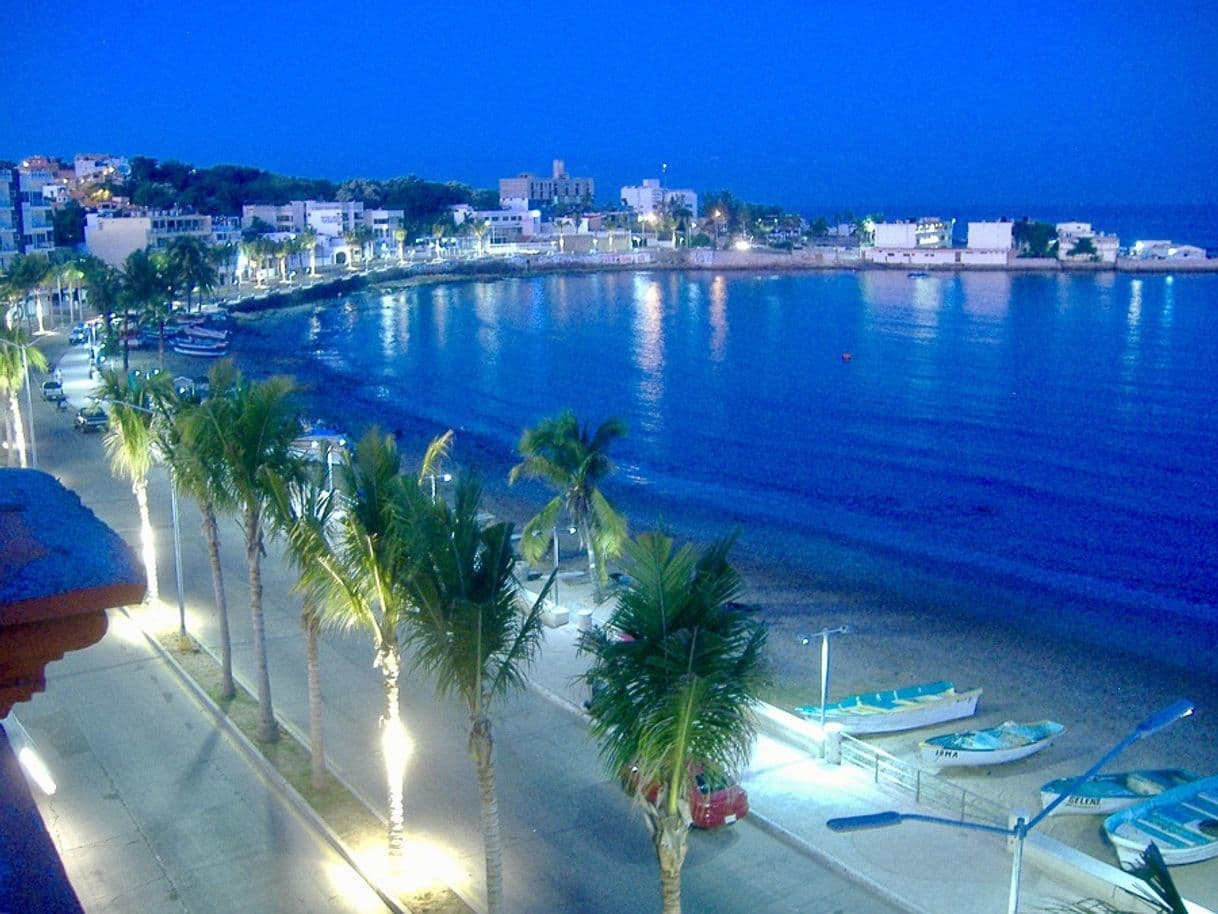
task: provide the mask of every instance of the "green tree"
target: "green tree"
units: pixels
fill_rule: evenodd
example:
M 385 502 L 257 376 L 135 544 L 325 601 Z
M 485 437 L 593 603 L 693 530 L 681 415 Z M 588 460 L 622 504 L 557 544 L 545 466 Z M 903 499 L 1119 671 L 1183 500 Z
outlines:
M 1027 218 L 1013 224 L 1013 240 L 1019 252 L 1019 257 L 1045 258 L 1054 256 L 1057 245 L 1056 225 L 1028 220 Z
M 1090 237 L 1079 237 L 1068 252 L 1068 256 L 1088 256 L 1094 258 L 1098 253 L 1093 241 Z
M 211 245 L 198 236 L 184 235 L 172 240 L 167 250 L 169 264 L 177 286 L 185 293 L 188 313 L 192 310 L 193 294 L 197 289 L 201 297 L 209 294 L 215 287 L 218 275 L 211 251 Z
M 742 592 L 742 581 L 727 560 L 733 538 L 722 540 L 697 557 L 688 545 L 676 551 L 670 537 L 647 533 L 628 544 L 624 563 L 629 581 L 609 621 L 607 629 L 623 633 L 626 638 L 610 637 L 602 629 L 582 636 L 581 649 L 593 655 L 585 680 L 593 689 L 588 713 L 606 770 L 615 774 L 637 768 L 637 777 L 627 780 L 644 810 L 658 858 L 664 914 L 680 914 L 681 872 L 686 852 L 689 824 L 689 769 L 699 764 L 711 774 L 734 774 L 746 765 L 755 732 L 748 710 L 758 696 L 766 631 L 764 624 L 733 604 Z M 648 785 L 661 785 L 654 803 L 647 800 Z
M 469 715 L 468 747 L 475 766 L 478 783 L 485 857 L 488 912 L 498 914 L 503 908 L 502 842 L 495 784 L 494 743 L 491 710 L 494 699 L 524 688 L 527 672 L 537 656 L 542 636 L 541 611 L 554 576 L 531 606 L 523 612 L 517 604 L 511 524 L 501 523 L 485 528 L 479 521 L 481 491 L 477 483 L 464 478 L 458 485 L 452 509 L 444 502 L 426 506 L 414 528 L 422 535 L 420 568 L 408 581 L 408 592 L 415 609 L 406 628 L 406 642 L 413 650 L 415 664 L 435 677 L 440 695 L 458 695 Z
M 64 206 L 51 210 L 55 247 L 74 248 L 84 243 L 85 212 L 77 201 L 69 200 Z
M 174 484 L 198 504 L 202 517 L 202 530 L 207 544 L 221 648 L 221 697 L 228 700 L 236 694 L 233 678 L 231 637 L 226 592 L 220 554 L 219 515 L 236 513 L 228 479 L 222 444 L 215 436 L 225 420 L 223 415 L 238 377 L 231 361 L 225 358 L 214 365 L 209 373 L 210 398 L 197 404 L 179 402 L 172 415 L 163 446 Z
M 122 290 L 119 298 L 124 307 L 123 360 L 124 375 L 129 369 L 129 320 L 132 313 L 136 314 L 138 320 L 146 320 L 157 326 L 159 341 L 159 365 L 164 369 L 164 325 L 169 313 L 169 300 L 170 290 L 164 265 L 150 247 L 130 253 L 124 262 Z
M 341 488 L 353 494 L 336 527 L 329 549 L 314 557 L 307 572 L 307 585 L 317 589 L 321 624 L 345 629 L 360 628 L 372 634 L 375 666 L 382 674 L 385 713 L 380 722 L 387 781 L 388 805 L 388 851 L 391 857 L 400 857 L 404 844 L 404 817 L 402 787 L 406 753 L 405 735 L 402 729 L 398 682 L 401 663 L 400 633 L 412 609 L 407 582 L 416 567 L 417 526 L 410 521 L 425 516 L 430 502 L 419 483 L 402 475 L 400 457 L 392 437 L 373 427 L 364 435 L 353 454 L 346 457 L 340 471 Z M 425 459 L 420 477 L 431 471 L 431 459 Z M 429 454 L 442 449 L 434 442 Z
M 122 302 L 123 275 L 113 267 L 98 258 L 91 256 L 85 259 L 83 266 L 89 303 L 102 317 L 103 348 L 113 353 L 115 347 L 113 317 L 115 310 Z
M 170 379 L 163 373 L 154 376 L 142 375 L 131 378 L 106 369 L 94 394 L 108 404 L 110 419 L 105 444 L 112 471 L 130 480 L 139 511 L 143 562 L 147 579 L 147 594 L 150 601 L 158 601 L 159 593 L 155 539 L 148 508 L 147 491 L 148 476 L 159 452 L 156 422 L 171 394 Z
M 266 510 L 273 495 L 271 479 L 277 478 L 292 483 L 304 472 L 302 460 L 293 454 L 292 443 L 299 433 L 293 396 L 296 387 L 290 378 L 278 376 L 254 383 L 236 374 L 229 396 L 208 398 L 215 407 L 201 414 L 207 432 L 187 430 L 187 444 L 201 451 L 201 459 L 222 461 L 224 476 L 232 502 L 241 518 L 245 544 L 259 711 L 256 735 L 261 742 L 272 742 L 278 738 L 278 728 L 273 709 L 266 644 L 262 596 L 261 559 L 264 552 Z
M 581 426 L 574 413 L 568 410 L 523 432 L 518 448 L 523 460 L 511 469 L 509 483 L 514 484 L 521 479 L 540 479 L 559 493 L 523 528 L 521 546 L 523 554 L 531 561 L 538 561 L 547 548 L 547 535 L 556 524 L 564 508 L 578 529 L 587 554 L 589 572 L 597 602 L 603 601 L 603 586 L 607 576 L 605 559 L 618 554 L 627 534 L 627 522 L 600 492 L 599 484 L 615 470 L 607 451 L 612 442 L 626 434 L 626 425 L 616 418 L 608 419 L 591 434 L 587 425 Z
M 8 395 L 8 411 L 4 413 L 8 461 L 11 467 L 14 453 L 18 456 L 19 467 L 27 467 L 25 434 L 20 406 L 20 393 L 28 381 L 29 368 L 45 372 L 48 366 L 45 354 L 27 342 L 19 327 L 0 326 L 0 396 Z

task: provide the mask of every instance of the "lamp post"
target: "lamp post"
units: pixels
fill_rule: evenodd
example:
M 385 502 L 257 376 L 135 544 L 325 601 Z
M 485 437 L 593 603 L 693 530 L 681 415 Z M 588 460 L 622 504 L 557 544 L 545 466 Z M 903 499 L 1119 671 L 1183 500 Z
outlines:
M 1027 834 L 1081 786 L 1097 774 L 1102 768 L 1134 742 L 1152 735 L 1180 719 L 1193 713 L 1195 706 L 1193 702 L 1181 699 L 1155 713 L 1138 724 L 1133 731 L 1108 751 L 1086 772 L 1073 780 L 1055 799 L 1028 821 L 1018 815 L 1013 826 L 1007 828 L 940 817 L 891 811 L 830 819 L 825 823 L 829 829 L 837 832 L 873 829 L 896 825 L 906 821 L 918 821 L 988 832 L 1015 839 L 1007 914 L 1017 914 L 1024 844 Z
M 831 635 L 849 633 L 851 627 L 843 625 L 835 628 L 827 628 L 817 632 L 799 636 L 800 644 L 807 645 L 816 637 L 821 637 L 820 718 L 820 725 L 822 733 L 824 733 L 826 724 L 826 706 L 828 691 L 830 651 L 829 639 Z
M 436 501 L 437 497 L 437 488 L 436 484 L 437 478 L 446 483 L 451 481 L 453 477 L 450 473 L 429 473 L 428 477 L 430 481 L 431 489 L 431 498 L 433 505 Z

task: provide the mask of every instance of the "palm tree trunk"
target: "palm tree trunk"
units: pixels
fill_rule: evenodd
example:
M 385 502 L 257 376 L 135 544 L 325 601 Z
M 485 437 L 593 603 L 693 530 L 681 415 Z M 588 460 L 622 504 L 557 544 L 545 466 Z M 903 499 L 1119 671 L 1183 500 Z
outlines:
M 26 446 L 23 421 L 20 407 L 19 396 L 21 385 L 17 385 L 10 392 L 10 403 L 12 418 L 12 434 L 18 454 L 18 463 L 21 468 L 27 467 Z M 12 449 L 10 446 L 10 460 Z
M 498 914 L 503 908 L 503 883 L 502 840 L 494 777 L 493 738 L 491 721 L 484 716 L 474 720 L 469 741 L 469 750 L 475 762 L 479 787 L 481 820 L 483 834 L 486 871 L 487 914 Z
M 273 711 L 265 637 L 265 623 L 262 606 L 262 590 L 260 566 L 261 530 L 259 511 L 246 508 L 245 514 L 245 534 L 250 593 L 250 604 L 253 633 L 253 645 L 256 665 L 259 717 L 255 738 L 262 742 L 272 742 L 278 739 L 278 727 Z
M 388 792 L 388 853 L 391 858 L 400 858 L 403 852 L 404 842 L 403 782 L 405 766 L 405 744 L 400 715 L 398 682 L 400 663 L 400 654 L 396 644 L 385 644 L 379 649 L 376 663 L 382 670 L 386 704 L 386 715 L 381 719 L 382 733 L 382 747 L 385 757 Z
M 4 438 L 6 445 L 6 465 L 11 467 L 13 462 L 15 444 L 13 431 L 11 423 L 10 411 L 6 409 L 0 410 L 3 414 L 4 420 Z
M 604 601 L 595 545 L 593 539 L 591 526 L 586 520 L 580 523 L 581 534 L 585 544 L 588 558 L 589 573 L 594 589 L 594 600 L 598 605 Z
M 659 862 L 663 914 L 681 914 L 681 873 L 687 849 L 688 826 L 681 814 L 656 814 L 653 829 L 653 839 Z
M 214 508 L 211 504 L 203 504 L 203 531 L 207 542 L 211 568 L 214 596 L 220 633 L 222 668 L 221 699 L 232 699 L 235 694 L 232 667 L 232 649 L 226 598 L 220 554 L 218 526 Z
M 159 591 L 154 537 L 149 513 L 146 481 L 133 482 L 132 489 L 137 502 L 141 526 L 142 555 L 147 581 L 147 598 L 151 601 L 158 601 Z
M 318 637 L 319 629 L 313 607 L 313 597 L 308 593 L 305 598 L 305 609 L 303 621 L 306 637 L 307 675 L 307 684 L 309 707 L 310 735 L 310 745 L 312 764 L 312 786 L 321 790 L 326 784 L 326 769 L 323 737 Z

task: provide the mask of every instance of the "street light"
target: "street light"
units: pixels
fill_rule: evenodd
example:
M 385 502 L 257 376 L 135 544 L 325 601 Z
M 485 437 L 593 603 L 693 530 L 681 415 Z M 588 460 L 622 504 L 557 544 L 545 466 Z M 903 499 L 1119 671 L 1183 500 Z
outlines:
M 1013 826 L 1007 828 L 940 817 L 890 811 L 830 819 L 825 823 L 830 830 L 838 832 L 873 829 L 896 825 L 906 821 L 918 821 L 989 832 L 1016 839 L 1013 858 L 1008 909 L 1008 914 L 1017 914 L 1024 842 L 1028 833 L 1081 786 L 1093 777 L 1107 764 L 1134 742 L 1150 736 L 1180 719 L 1191 715 L 1196 707 L 1192 701 L 1181 699 L 1155 713 L 1138 724 L 1134 730 L 1106 753 L 1086 772 L 1073 780 L 1057 797 L 1029 821 L 1018 815 Z
M 428 476 L 431 486 L 431 499 L 434 505 L 437 498 L 437 489 L 436 484 L 437 478 L 446 483 L 451 481 L 453 477 L 450 473 L 429 473 Z
M 554 565 L 553 582 L 551 588 L 551 592 L 554 608 L 558 610 L 558 581 L 559 559 L 559 530 L 558 525 L 554 525 L 552 529 L 554 556 Z M 577 532 L 576 527 L 572 526 L 567 526 L 567 532 L 573 535 Z M 532 534 L 538 536 L 543 535 L 543 530 L 535 530 Z
M 818 632 L 799 636 L 800 644 L 808 645 L 812 638 L 821 637 L 820 724 L 822 735 L 825 731 L 826 721 L 826 706 L 828 690 L 830 650 L 829 637 L 834 634 L 842 634 L 851 632 L 850 627 L 845 625 L 830 629 L 826 628 Z

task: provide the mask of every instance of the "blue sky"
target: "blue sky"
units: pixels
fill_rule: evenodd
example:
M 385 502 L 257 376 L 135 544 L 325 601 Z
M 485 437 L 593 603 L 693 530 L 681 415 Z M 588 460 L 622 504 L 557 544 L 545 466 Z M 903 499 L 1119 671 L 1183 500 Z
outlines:
M 143 154 L 207 165 L 230 161 L 297 175 L 335 178 L 408 174 L 485 186 L 519 171 L 547 172 L 551 158 L 564 157 L 569 173 L 594 176 L 602 199 L 669 164 L 668 183 L 700 190 L 727 188 L 746 199 L 867 210 L 938 205 L 1080 203 L 1218 203 L 1218 3 L 895 3 L 533 3 L 295 2 L 109 2 L 96 7 L 10 0 L 0 41 L 0 158 L 87 151 Z

